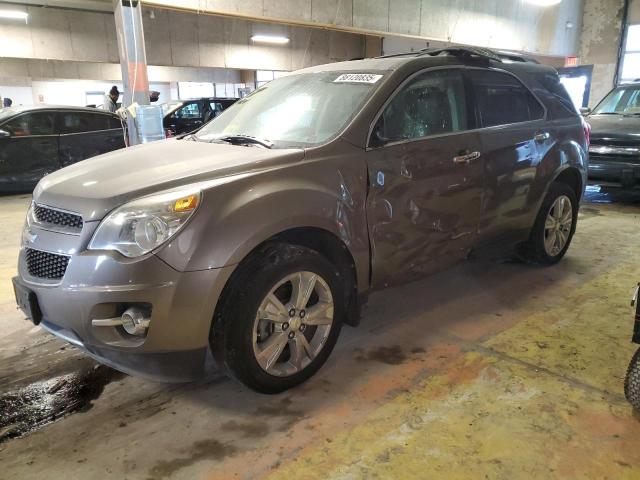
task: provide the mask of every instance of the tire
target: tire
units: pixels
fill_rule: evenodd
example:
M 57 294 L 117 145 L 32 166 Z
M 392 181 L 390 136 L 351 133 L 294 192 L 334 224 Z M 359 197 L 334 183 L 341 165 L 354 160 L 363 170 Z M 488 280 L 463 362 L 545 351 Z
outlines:
M 638 349 L 632 358 L 628 367 L 624 383 L 624 393 L 627 400 L 633 407 L 636 411 L 640 412 L 640 349 Z
M 570 245 L 576 228 L 578 212 L 578 202 L 575 191 L 566 184 L 561 182 L 552 182 L 541 206 L 530 234 L 528 241 L 518 246 L 517 252 L 519 257 L 527 263 L 542 265 L 552 265 L 560 261 L 564 256 Z M 570 201 L 570 210 L 571 214 L 570 225 L 568 221 L 560 222 L 556 220 L 559 225 L 555 233 L 545 228 L 549 216 L 553 217 L 556 211 L 556 207 L 560 206 L 563 216 L 568 213 L 566 201 Z M 563 234 L 563 237 L 552 237 L 556 238 L 567 238 L 562 246 L 556 244 L 550 236 Z M 550 240 L 553 245 L 550 249 L 546 240 Z
M 215 314 L 209 340 L 215 361 L 231 376 L 250 388 L 261 393 L 275 394 L 291 388 L 307 380 L 324 364 L 336 344 L 346 311 L 344 291 L 347 287 L 339 273 L 339 269 L 318 252 L 304 247 L 281 243 L 266 245 L 250 255 L 236 270 L 225 288 Z M 300 287 L 309 284 L 315 275 L 311 295 L 303 308 L 295 308 L 295 294 L 306 289 Z M 331 325 L 321 324 L 311 325 L 303 322 L 328 322 L 332 316 Z M 261 319 L 264 315 L 276 320 Z M 330 298 L 334 308 L 328 308 Z M 269 351 L 268 342 L 275 346 Z M 306 309 L 310 312 L 305 319 Z M 304 303 L 303 295 L 299 301 Z

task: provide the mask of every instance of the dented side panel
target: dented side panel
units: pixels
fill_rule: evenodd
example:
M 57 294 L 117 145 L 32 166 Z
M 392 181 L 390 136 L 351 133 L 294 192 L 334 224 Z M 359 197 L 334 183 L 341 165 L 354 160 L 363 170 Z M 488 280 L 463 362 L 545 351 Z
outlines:
M 386 146 L 366 153 L 369 172 L 370 190 L 367 208 L 368 222 L 372 253 L 373 286 L 378 287 L 405 282 L 441 269 L 465 256 L 475 241 L 483 191 L 483 157 L 466 163 L 456 163 L 453 158 L 464 153 L 480 151 L 480 141 L 477 132 L 462 132 Z

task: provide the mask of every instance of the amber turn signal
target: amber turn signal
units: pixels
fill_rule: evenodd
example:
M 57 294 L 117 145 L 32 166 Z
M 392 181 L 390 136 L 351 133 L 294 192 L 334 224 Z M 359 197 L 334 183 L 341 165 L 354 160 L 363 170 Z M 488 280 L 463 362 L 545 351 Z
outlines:
M 190 211 L 195 209 L 198 203 L 198 195 L 189 195 L 189 196 L 181 198 L 175 201 L 173 208 L 173 212 L 181 212 Z

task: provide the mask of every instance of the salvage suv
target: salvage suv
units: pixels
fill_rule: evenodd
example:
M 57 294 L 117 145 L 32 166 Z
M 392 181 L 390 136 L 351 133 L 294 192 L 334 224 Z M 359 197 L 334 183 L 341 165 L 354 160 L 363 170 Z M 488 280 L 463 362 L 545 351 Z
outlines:
M 563 258 L 575 231 L 578 207 L 585 186 L 588 149 L 584 125 L 553 69 L 528 62 L 504 62 L 490 50 L 446 49 L 315 66 L 269 82 L 231 107 L 194 134 L 110 153 L 55 172 L 38 183 L 27 217 L 14 285 L 17 302 L 32 321 L 87 352 L 97 360 L 125 372 L 173 382 L 201 376 L 211 354 L 220 368 L 258 392 L 279 392 L 305 381 L 321 367 L 334 347 L 343 324 L 358 324 L 360 307 L 371 290 L 409 281 L 452 265 L 483 245 L 514 245 L 520 258 L 547 266 Z

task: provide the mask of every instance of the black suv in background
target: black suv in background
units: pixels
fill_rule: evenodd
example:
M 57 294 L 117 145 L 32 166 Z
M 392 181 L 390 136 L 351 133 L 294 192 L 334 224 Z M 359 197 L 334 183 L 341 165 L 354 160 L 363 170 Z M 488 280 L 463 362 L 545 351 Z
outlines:
M 173 101 L 162 104 L 163 114 L 163 128 L 171 135 L 176 135 L 193 131 L 217 116 L 224 110 L 237 101 L 235 98 L 203 98 L 183 101 Z
M 590 153 L 590 159 L 588 171 L 590 179 L 620 185 L 625 188 L 634 188 L 640 181 L 640 83 L 619 86 L 614 89 L 596 106 L 592 112 L 587 111 L 587 120 L 592 127 Z
M 125 138 L 121 122 L 117 115 L 93 108 L 54 106 L 29 106 L 0 108 L 0 192 L 22 192 L 32 190 L 40 179 L 47 174 L 66 166 L 91 157 L 125 147 Z

